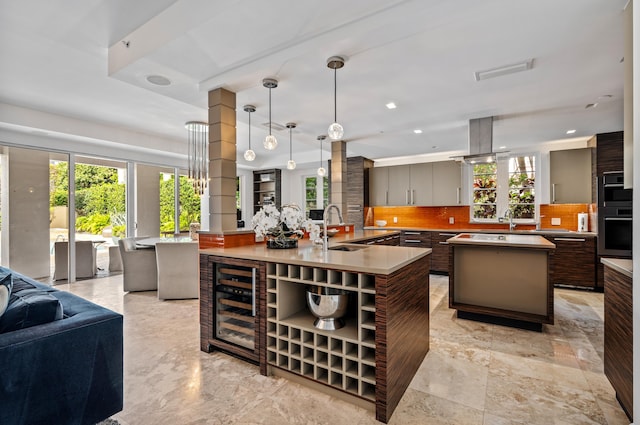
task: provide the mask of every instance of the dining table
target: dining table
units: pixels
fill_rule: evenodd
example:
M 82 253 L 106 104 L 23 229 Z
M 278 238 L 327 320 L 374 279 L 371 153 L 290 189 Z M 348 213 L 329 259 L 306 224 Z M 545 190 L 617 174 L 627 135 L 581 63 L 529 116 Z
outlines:
M 152 237 L 140 239 L 136 241 L 136 247 L 140 249 L 149 248 L 154 248 L 158 243 L 181 242 L 196 242 L 188 236 L 177 236 L 175 237 Z

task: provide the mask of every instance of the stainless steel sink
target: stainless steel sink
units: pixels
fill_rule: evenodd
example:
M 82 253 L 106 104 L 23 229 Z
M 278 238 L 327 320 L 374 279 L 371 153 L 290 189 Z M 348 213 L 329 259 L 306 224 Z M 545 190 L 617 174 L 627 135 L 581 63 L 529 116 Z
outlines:
M 507 235 L 499 234 L 500 235 L 494 234 L 474 234 L 470 236 L 473 239 L 481 240 L 494 241 L 501 240 L 505 240 L 507 239 Z
M 328 248 L 328 250 L 342 251 L 349 252 L 356 251 L 368 248 L 368 246 L 360 245 L 336 245 L 338 246 L 333 246 Z

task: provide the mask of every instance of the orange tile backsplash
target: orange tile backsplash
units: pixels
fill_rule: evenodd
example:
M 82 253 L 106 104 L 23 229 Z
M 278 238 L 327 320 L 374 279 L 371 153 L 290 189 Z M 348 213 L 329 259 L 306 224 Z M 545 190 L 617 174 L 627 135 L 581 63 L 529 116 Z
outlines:
M 469 223 L 470 206 L 438 207 L 425 207 L 405 206 L 403 207 L 370 207 L 365 210 L 365 226 L 375 226 L 375 220 L 387 220 L 387 227 L 395 227 L 441 229 L 509 229 L 507 224 L 487 224 Z M 561 204 L 547 205 L 540 205 L 540 222 L 542 228 L 551 228 L 556 227 L 571 230 L 577 230 L 577 214 L 583 212 L 590 212 L 589 230 L 594 232 L 595 220 L 595 204 Z M 561 222 L 560 226 L 551 226 L 551 218 L 560 218 Z M 519 230 L 534 229 L 535 225 L 518 225 Z M 448 224 L 451 216 L 454 220 L 454 224 Z M 397 217 L 397 224 L 392 220 Z

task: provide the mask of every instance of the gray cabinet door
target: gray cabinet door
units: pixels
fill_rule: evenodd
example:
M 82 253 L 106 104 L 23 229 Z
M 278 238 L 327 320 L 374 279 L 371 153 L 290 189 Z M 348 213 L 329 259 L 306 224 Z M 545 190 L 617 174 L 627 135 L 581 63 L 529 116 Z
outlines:
M 389 173 L 389 167 L 375 167 L 370 169 L 369 179 L 370 189 L 370 197 L 369 201 L 371 206 L 383 206 L 388 205 Z
M 423 206 L 427 206 L 432 205 L 432 163 L 419 163 L 410 165 L 410 183 L 408 199 L 410 205 Z
M 394 166 L 388 167 L 389 176 L 388 199 L 388 205 L 397 206 L 410 205 L 410 165 L 402 165 L 400 166 Z
M 550 202 L 554 204 L 573 203 L 592 203 L 592 181 L 591 148 L 583 148 L 570 150 L 554 151 L 550 151 Z
M 432 163 L 433 171 L 432 186 L 433 192 L 432 205 L 437 206 L 453 206 L 462 204 L 461 195 L 461 166 L 459 162 L 453 161 L 444 161 Z

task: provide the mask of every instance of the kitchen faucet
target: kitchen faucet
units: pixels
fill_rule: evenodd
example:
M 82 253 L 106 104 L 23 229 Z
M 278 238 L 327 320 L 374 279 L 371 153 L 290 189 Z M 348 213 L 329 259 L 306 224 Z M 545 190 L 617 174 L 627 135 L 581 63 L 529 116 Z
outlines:
M 505 212 L 504 217 L 509 219 L 509 229 L 510 233 L 512 231 L 516 228 L 517 224 L 513 222 L 513 214 L 512 210 L 508 208 Z
M 340 223 L 340 224 L 344 224 L 342 215 L 338 205 L 334 204 L 329 204 L 325 209 L 323 215 L 323 251 L 328 252 L 328 233 L 327 229 L 328 223 L 328 217 L 330 209 L 334 209 L 337 211 Z

